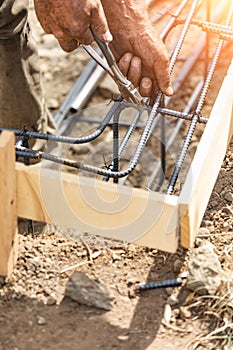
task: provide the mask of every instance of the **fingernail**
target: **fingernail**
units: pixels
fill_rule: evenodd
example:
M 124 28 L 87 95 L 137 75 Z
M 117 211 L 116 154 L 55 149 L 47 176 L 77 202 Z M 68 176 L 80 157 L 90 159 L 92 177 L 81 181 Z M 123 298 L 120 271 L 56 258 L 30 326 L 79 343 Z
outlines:
M 170 86 L 166 89 L 165 94 L 168 96 L 172 96 L 174 92 L 171 86 Z
M 150 89 L 152 86 L 152 82 L 150 81 L 143 81 L 142 84 L 142 88 L 145 89 Z
M 111 42 L 113 39 L 113 38 L 109 30 L 107 30 L 103 36 L 103 40 L 107 42 Z

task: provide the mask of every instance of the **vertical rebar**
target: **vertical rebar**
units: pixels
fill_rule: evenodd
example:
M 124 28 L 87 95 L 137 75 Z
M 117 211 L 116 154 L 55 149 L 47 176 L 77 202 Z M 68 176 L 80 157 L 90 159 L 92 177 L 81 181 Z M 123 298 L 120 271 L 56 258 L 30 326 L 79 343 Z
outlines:
M 194 0 L 186 20 L 185 22 L 180 36 L 170 61 L 170 72 L 172 72 L 174 68 L 176 60 L 177 60 L 179 54 L 185 38 L 187 34 L 188 30 L 190 26 L 191 21 L 193 17 L 197 7 L 200 0 Z
M 214 56 L 209 68 L 207 76 L 205 80 L 199 100 L 191 122 L 185 139 L 174 170 L 167 190 L 167 194 L 172 194 L 179 174 L 187 152 L 189 146 L 195 129 L 202 109 L 204 104 L 205 99 L 209 89 L 213 76 L 222 48 L 224 44 L 224 40 L 219 40 Z M 226 20 L 226 25 L 229 25 L 232 17 L 233 11 L 233 3 Z
M 162 115 L 160 115 L 160 154 L 161 164 L 160 173 L 159 182 L 157 186 L 156 191 L 158 191 L 160 190 L 165 178 L 166 174 L 166 134 L 165 117 Z
M 119 113 L 115 113 L 113 119 L 113 157 L 113 170 L 114 172 L 118 172 L 119 170 L 119 114 L 121 113 L 117 112 Z M 114 183 L 118 183 L 118 177 L 114 177 L 113 181 Z
M 206 34 L 206 38 L 205 53 L 205 59 L 204 74 L 205 78 L 207 76 L 209 63 L 210 51 L 210 34 L 207 30 Z M 211 10 L 210 12 L 211 6 L 211 0 L 206 0 L 206 21 L 209 22 L 210 22 L 211 18 Z

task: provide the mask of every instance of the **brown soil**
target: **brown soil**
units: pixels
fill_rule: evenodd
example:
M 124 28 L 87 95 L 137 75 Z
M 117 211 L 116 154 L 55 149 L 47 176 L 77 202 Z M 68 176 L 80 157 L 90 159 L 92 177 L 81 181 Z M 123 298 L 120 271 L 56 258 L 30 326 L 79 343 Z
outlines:
M 160 280 L 174 278 L 186 269 L 189 257 L 192 252 L 179 248 L 175 255 L 143 247 L 84 234 L 74 240 L 57 232 L 51 235 L 44 234 L 39 226 L 34 235 L 26 235 L 23 230 L 19 236 L 19 258 L 13 276 L 0 287 L 0 350 L 28 350 L 77 349 L 81 350 L 98 349 L 106 350 L 119 349 L 125 350 L 168 349 L 232 349 L 232 338 L 228 343 L 228 347 L 223 348 L 227 341 L 218 337 L 204 342 L 199 339 L 225 323 L 232 322 L 232 316 L 214 308 L 211 299 L 201 300 L 186 289 L 185 285 L 172 291 L 178 298 L 178 303 L 172 307 L 170 323 L 166 324 L 164 320 L 165 306 L 171 289 L 160 289 L 141 292 L 136 292 L 134 286 L 139 282 Z M 206 235 L 197 237 L 197 246 L 203 240 L 209 240 L 214 244 L 224 271 L 228 274 L 233 265 L 233 220 L 231 212 L 233 205 L 231 198 L 233 194 L 233 142 L 229 147 L 206 211 L 202 226 L 209 230 Z M 52 37 L 43 35 L 39 26 L 35 23 L 34 35 L 38 43 L 42 60 L 42 70 L 46 95 L 49 107 L 53 111 L 61 104 L 86 62 L 86 55 L 79 50 L 78 59 L 76 54 L 63 54 Z M 78 269 L 102 281 L 115 297 L 113 310 L 106 312 L 79 304 L 64 296 L 65 285 L 74 268 L 63 273 L 62 269 L 84 262 Z M 232 45 L 228 45 L 219 65 L 212 91 L 209 96 L 207 110 L 210 109 L 229 62 L 229 57 L 233 50 Z M 102 101 L 106 92 L 99 88 L 91 103 Z M 226 334 L 219 332 L 220 337 Z

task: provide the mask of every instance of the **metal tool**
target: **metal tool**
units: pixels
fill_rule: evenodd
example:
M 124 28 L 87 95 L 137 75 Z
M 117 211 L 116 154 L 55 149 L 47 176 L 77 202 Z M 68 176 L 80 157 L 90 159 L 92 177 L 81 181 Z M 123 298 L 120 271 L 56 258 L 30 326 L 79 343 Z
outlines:
M 90 46 L 84 45 L 83 47 L 94 60 L 107 72 L 116 83 L 124 99 L 138 105 L 144 105 L 145 103 L 144 99 L 140 94 L 138 90 L 134 86 L 122 73 L 119 68 L 109 47 L 107 43 L 104 42 L 99 39 L 93 34 L 95 41 L 99 47 L 105 59 L 101 58 Z

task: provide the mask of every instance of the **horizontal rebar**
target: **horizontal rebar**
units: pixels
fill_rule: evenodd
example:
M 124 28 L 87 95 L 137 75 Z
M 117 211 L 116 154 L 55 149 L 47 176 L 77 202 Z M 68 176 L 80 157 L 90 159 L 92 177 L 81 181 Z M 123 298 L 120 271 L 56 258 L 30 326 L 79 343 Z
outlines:
M 193 19 L 191 22 L 191 24 L 195 25 L 201 28 L 202 30 L 223 35 L 233 35 L 233 26 L 222 24 L 212 22 L 204 21 Z M 176 24 L 183 24 L 185 21 L 186 20 L 178 19 L 177 18 Z

